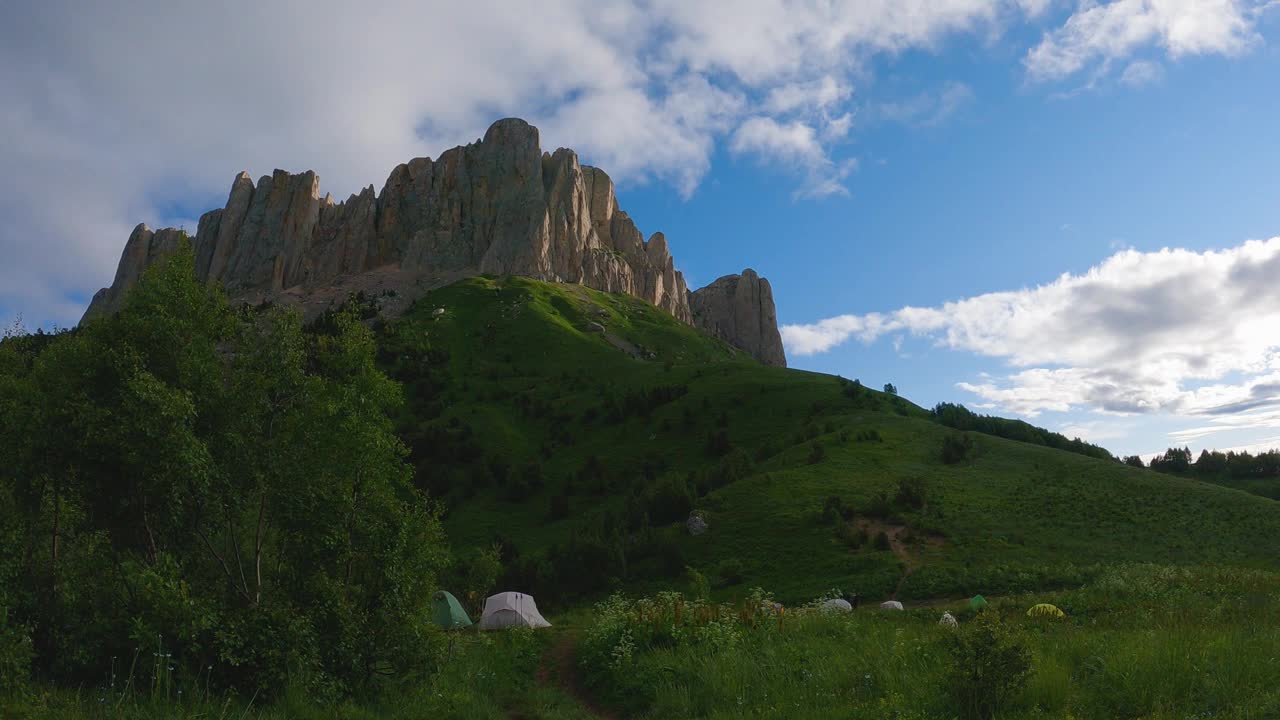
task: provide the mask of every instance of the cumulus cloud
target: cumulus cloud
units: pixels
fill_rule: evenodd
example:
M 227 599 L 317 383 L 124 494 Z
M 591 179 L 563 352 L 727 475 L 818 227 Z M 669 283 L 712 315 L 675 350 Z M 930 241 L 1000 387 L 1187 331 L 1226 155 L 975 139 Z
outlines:
M 729 145 L 731 151 L 738 154 L 751 153 L 775 162 L 800 168 L 807 176 L 807 180 L 797 194 L 818 197 L 848 192 L 840 183 L 856 166 L 856 162 L 850 159 L 838 164 L 829 158 L 814 128 L 800 121 L 781 123 L 768 116 L 756 116 L 748 119 L 734 132 Z
M 1254 27 L 1260 3 L 1247 0 L 1117 0 L 1103 4 L 1090 0 L 1082 0 L 1077 11 L 1060 28 L 1045 34 L 1040 43 L 1025 54 L 1024 63 L 1032 80 L 1058 80 L 1072 75 L 1096 63 L 1101 63 L 1104 69 L 1112 63 L 1127 58 L 1139 49 L 1153 45 L 1159 46 L 1175 59 L 1187 55 L 1215 54 L 1232 55 L 1242 52 L 1256 39 Z
M 868 344 L 886 335 L 905 332 L 934 339 L 942 347 L 1002 359 L 1012 368 L 1009 375 L 959 383 L 959 387 L 998 407 L 1029 416 L 1042 412 L 1086 409 L 1115 414 L 1169 413 L 1219 418 L 1280 407 L 1280 287 L 1273 281 L 1280 271 L 1280 237 L 1217 251 L 1161 250 L 1157 252 L 1121 251 L 1082 275 L 1064 274 L 1051 283 L 1032 288 L 985 294 L 932 307 L 906 307 L 893 312 L 838 316 L 807 324 L 785 326 L 781 331 L 789 353 L 800 356 L 824 352 L 854 337 Z M 1234 422 L 1215 418 L 1212 425 Z

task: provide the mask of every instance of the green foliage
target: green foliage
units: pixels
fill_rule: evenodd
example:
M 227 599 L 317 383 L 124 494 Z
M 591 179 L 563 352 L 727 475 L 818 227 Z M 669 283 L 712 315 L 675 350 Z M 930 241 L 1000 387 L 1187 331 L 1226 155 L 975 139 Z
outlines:
M 896 396 L 898 393 L 896 386 L 891 383 L 886 383 L 883 388 L 884 393 L 887 395 Z
M 941 455 L 942 462 L 949 465 L 955 464 L 969 458 L 974 448 L 974 442 L 972 437 L 966 433 L 960 432 L 954 432 L 945 436 L 942 446 Z
M 908 478 L 900 478 L 897 482 L 897 490 L 893 501 L 898 505 L 908 509 L 919 510 L 924 508 L 928 502 L 928 486 L 926 480 L 920 477 L 910 477 Z
M 988 610 L 980 613 L 953 635 L 949 649 L 951 665 L 947 681 L 950 694 L 965 717 L 986 720 L 995 716 L 1024 688 L 1032 671 L 1030 651 L 1014 630 L 1002 622 L 998 614 Z
M 401 400 L 400 388 L 375 367 L 375 338 L 350 312 L 337 313 L 317 332 L 305 332 L 298 316 L 284 311 L 232 312 L 219 292 L 196 281 L 189 246 L 148 269 L 127 296 L 123 311 L 51 340 L 30 363 L 0 363 L 0 454 L 11 460 L 0 467 L 0 487 L 13 488 L 17 533 L 5 539 L 5 557 L 21 558 L 15 572 L 24 591 L 8 600 L 7 624 L 32 628 L 35 672 L 69 682 L 98 677 L 106 660 L 162 644 L 180 669 L 211 668 L 212 683 L 247 687 L 281 687 L 287 677 L 323 692 L 352 692 L 391 672 L 406 676 L 433 668 L 436 643 L 423 611 L 435 573 L 443 561 L 443 536 L 434 512 L 415 491 L 389 416 Z
M 1022 421 L 974 414 L 962 405 L 944 402 L 937 405 L 931 412 L 933 419 L 943 425 L 960 431 L 974 431 L 1018 441 L 1054 448 L 1106 460 L 1113 459 L 1112 454 L 1103 448 L 1077 439 L 1069 439 L 1060 434 L 1036 427 Z

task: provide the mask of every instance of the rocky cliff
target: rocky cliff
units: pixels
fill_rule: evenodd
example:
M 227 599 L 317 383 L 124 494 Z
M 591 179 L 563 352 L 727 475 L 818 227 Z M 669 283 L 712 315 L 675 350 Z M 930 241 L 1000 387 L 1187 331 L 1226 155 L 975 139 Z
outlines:
M 785 364 L 780 347 L 752 345 L 758 337 L 765 344 L 778 337 L 771 294 L 765 281 L 754 305 L 725 306 L 718 291 L 704 303 L 708 326 L 695 319 L 683 275 L 676 270 L 665 236 L 656 232 L 646 240 L 615 199 L 613 183 L 602 170 L 581 164 L 572 149 L 541 152 L 537 129 L 517 118 L 494 122 L 481 141 L 444 152 L 438 159 L 418 158 L 394 168 L 379 194 L 370 186 L 341 203 L 321 194 L 315 172 L 292 174 L 279 170 L 254 182 L 246 172 L 235 178 L 225 207 L 202 215 L 194 242 L 197 273 L 204 281 L 221 283 L 232 298 L 285 300 L 312 307 L 338 298 L 334 289 L 394 289 L 411 298 L 413 291 L 474 274 L 520 275 L 553 282 L 578 283 L 605 291 L 627 293 L 649 301 L 683 321 L 700 325 L 769 364 Z M 118 311 L 124 295 L 148 264 L 177 246 L 179 231 L 170 228 L 154 232 L 140 224 L 129 237 L 112 286 L 96 293 L 84 317 Z M 747 317 L 751 306 L 767 315 Z M 754 331 L 766 323 L 771 333 Z
M 739 275 L 727 275 L 690 294 L 689 301 L 694 325 L 738 347 L 746 350 L 762 363 L 779 366 L 786 366 L 784 350 L 777 324 L 775 307 L 771 287 L 767 279 L 759 277 L 753 269 L 746 269 Z

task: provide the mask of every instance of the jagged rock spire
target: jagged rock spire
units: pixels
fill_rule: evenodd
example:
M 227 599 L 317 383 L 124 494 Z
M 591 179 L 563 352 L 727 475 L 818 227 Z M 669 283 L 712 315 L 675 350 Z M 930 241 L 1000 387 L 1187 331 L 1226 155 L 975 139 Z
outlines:
M 379 194 L 370 186 L 340 203 L 320 194 L 318 175 L 311 171 L 294 175 L 279 169 L 255 182 L 244 172 L 234 179 L 225 207 L 202 215 L 194 242 L 197 275 L 203 280 L 222 283 L 232 297 L 304 296 L 348 278 L 384 271 L 394 272 L 398 282 L 421 285 L 421 277 L 461 277 L 471 274 L 521 275 L 545 281 L 578 283 L 604 291 L 628 293 L 653 303 L 684 322 L 694 323 L 688 290 L 661 232 L 646 240 L 617 202 L 612 182 L 602 170 L 580 164 L 573 150 L 541 151 L 537 128 L 515 118 L 496 121 L 478 142 L 448 150 L 435 159 L 417 158 L 394 168 Z M 176 246 L 177 230 L 151 231 L 141 224 L 129 239 L 112 287 L 97 293 L 84 317 L 118 310 L 124 294 L 151 262 Z M 717 310 L 708 310 L 716 325 L 735 329 L 714 332 L 767 362 L 781 365 L 781 345 L 764 349 L 744 344 L 770 333 L 745 330 L 760 323 L 745 316 L 745 304 L 729 326 Z M 768 293 L 768 321 L 777 337 L 772 298 Z

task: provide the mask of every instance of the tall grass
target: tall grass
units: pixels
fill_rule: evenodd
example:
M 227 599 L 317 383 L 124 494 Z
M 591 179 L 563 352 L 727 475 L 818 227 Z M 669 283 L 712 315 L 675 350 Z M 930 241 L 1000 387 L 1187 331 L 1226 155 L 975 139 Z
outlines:
M 1031 652 L 1033 671 L 1027 685 L 995 714 L 999 718 L 1280 718 L 1280 575 L 1260 571 L 1132 566 L 1109 571 L 1090 587 L 1045 595 L 1009 597 L 993 601 L 993 610 Z M 610 664 L 583 656 L 584 667 L 604 696 L 639 718 L 815 718 L 846 717 L 953 718 L 959 715 L 947 685 L 953 632 L 936 624 L 943 608 L 924 608 L 897 614 L 866 609 L 846 615 L 788 611 L 785 625 L 742 626 L 731 649 L 698 642 L 636 643 L 625 662 Z M 1066 622 L 1035 620 L 1024 616 L 1029 605 L 1044 600 L 1070 609 Z M 951 609 L 966 622 L 974 622 L 962 607 Z M 617 621 L 604 616 L 601 625 Z
M 442 670 L 423 682 L 389 684 L 379 693 L 335 703 L 319 702 L 302 687 L 272 688 L 269 702 L 262 695 L 229 693 L 206 689 L 203 678 L 173 678 L 169 690 L 146 683 L 129 685 L 126 675 L 115 688 L 54 689 L 40 686 L 19 692 L 0 690 L 0 718 L 30 720 L 416 720 L 422 718 L 466 718 L 502 720 L 517 717 L 527 720 L 590 718 L 573 699 L 553 685 L 543 686 L 537 680 L 537 668 L 553 637 L 545 633 L 517 630 L 500 633 L 463 632 L 458 634 Z

